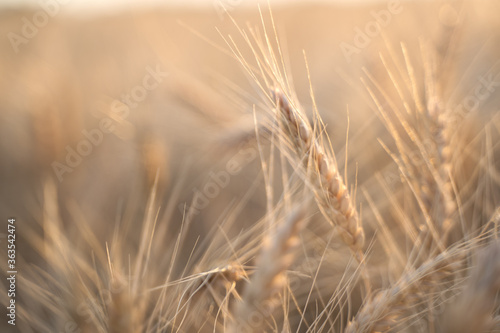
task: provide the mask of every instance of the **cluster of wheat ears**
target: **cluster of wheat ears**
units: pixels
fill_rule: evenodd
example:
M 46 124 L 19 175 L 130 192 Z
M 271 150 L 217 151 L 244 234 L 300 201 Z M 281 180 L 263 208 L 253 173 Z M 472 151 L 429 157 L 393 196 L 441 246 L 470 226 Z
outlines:
M 500 332 L 499 292 L 500 288 L 500 247 L 498 227 L 500 212 L 482 191 L 498 192 L 499 182 L 490 174 L 493 146 L 484 130 L 473 139 L 486 144 L 483 154 L 464 154 L 468 144 L 462 140 L 461 129 L 444 97 L 447 76 L 441 72 L 446 59 L 423 39 L 420 44 L 422 73 L 414 66 L 404 43 L 398 53 L 389 47 L 389 57 L 382 55 L 381 60 L 395 93 L 391 95 L 367 69 L 362 80 L 390 137 L 379 142 L 395 166 L 395 181 L 390 187 L 374 165 L 372 178 L 376 184 L 368 189 L 364 184 L 347 184 L 347 175 L 358 172 L 353 162 L 347 163 L 342 174 L 332 147 L 339 146 L 328 137 L 328 126 L 320 115 L 332 111 L 346 116 L 345 110 L 319 110 L 311 84 L 309 109 L 296 97 L 271 15 L 271 30 L 238 29 L 245 43 L 236 43 L 232 36 L 223 36 L 228 51 L 240 64 L 257 89 L 261 101 L 253 106 L 253 122 L 241 134 L 243 145 L 255 147 L 260 161 L 260 178 L 249 192 L 262 189 L 268 203 L 260 219 L 234 233 L 246 197 L 231 205 L 207 233 L 198 237 L 190 249 L 184 245 L 197 232 L 187 203 L 183 221 L 171 221 L 179 204 L 176 195 L 183 185 L 174 185 L 166 206 L 161 209 L 163 223 L 158 223 L 160 210 L 156 187 L 152 185 L 143 218 L 125 212 L 119 216 L 115 231 L 104 245 L 86 222 L 78 206 L 58 197 L 56 182 L 47 177 L 43 187 L 43 232 L 25 228 L 32 247 L 42 254 L 39 265 L 25 267 L 19 281 L 23 296 L 18 308 L 19 324 L 25 332 L 439 332 Z M 59 204 L 64 202 L 81 222 L 76 224 L 77 232 L 71 236 L 64 230 Z M 369 206 L 360 207 L 358 191 Z M 493 214 L 480 210 L 487 206 Z M 498 126 L 498 116 L 491 120 Z

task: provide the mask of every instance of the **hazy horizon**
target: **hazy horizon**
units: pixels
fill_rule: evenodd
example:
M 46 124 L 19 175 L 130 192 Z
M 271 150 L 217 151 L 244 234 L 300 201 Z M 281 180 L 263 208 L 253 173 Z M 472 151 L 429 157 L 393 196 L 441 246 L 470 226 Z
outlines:
M 4 0 L 0 2 L 0 7 L 21 7 L 25 6 L 42 7 L 46 4 L 56 1 L 67 11 L 83 10 L 96 11 L 103 11 L 124 9 L 136 7 L 136 8 L 156 6 L 179 6 L 186 7 L 199 6 L 204 7 L 217 6 L 221 3 L 227 7 L 236 6 L 250 6 L 258 3 L 267 4 L 268 0 L 178 0 L 108 0 L 104 2 L 97 0 L 41 0 Z M 382 0 L 316 0 L 312 1 L 296 0 L 269 0 L 272 5 L 277 5 L 301 3 L 331 3 L 354 4 L 376 2 Z

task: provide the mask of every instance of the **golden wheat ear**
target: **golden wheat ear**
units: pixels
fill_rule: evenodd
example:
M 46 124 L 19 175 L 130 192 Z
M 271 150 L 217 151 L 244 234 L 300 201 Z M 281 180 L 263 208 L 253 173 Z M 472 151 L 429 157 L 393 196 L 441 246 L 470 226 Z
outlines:
M 348 324 L 343 333 L 354 333 L 391 332 L 406 325 L 410 326 L 409 322 L 418 310 L 418 317 L 425 317 L 426 312 L 430 313 L 433 309 L 430 305 L 423 310 L 418 305 L 427 304 L 437 306 L 439 302 L 434 302 L 446 293 L 458 288 L 461 281 L 461 274 L 467 266 L 467 257 L 476 250 L 480 242 L 490 240 L 493 233 L 483 235 L 483 236 L 458 243 L 436 256 L 429 259 L 420 265 L 413 266 L 409 265 L 405 272 L 387 288 L 379 291 L 367 299 L 354 318 Z
M 338 229 L 343 240 L 351 249 L 355 253 L 361 253 L 365 240 L 365 235 L 358 216 L 355 206 L 340 174 L 335 160 L 325 152 L 324 148 L 307 119 L 283 92 L 277 87 L 271 92 L 276 104 L 276 111 L 280 116 L 282 131 L 292 146 L 293 152 L 298 159 L 302 161 L 318 205 L 325 218 Z
M 229 332 L 262 332 L 264 328 L 262 325 L 266 325 L 264 320 L 261 325 L 256 325 L 251 321 L 257 316 L 267 318 L 272 316 L 274 310 L 281 305 L 280 300 L 276 297 L 287 285 L 286 271 L 295 259 L 295 251 L 300 242 L 300 233 L 306 226 L 309 219 L 307 213 L 309 206 L 309 200 L 307 200 L 296 207 L 288 214 L 283 222 L 275 229 L 270 230 L 256 264 L 256 270 L 249 283 L 243 292 L 242 301 L 238 303 L 235 309 L 235 319 L 230 328 Z

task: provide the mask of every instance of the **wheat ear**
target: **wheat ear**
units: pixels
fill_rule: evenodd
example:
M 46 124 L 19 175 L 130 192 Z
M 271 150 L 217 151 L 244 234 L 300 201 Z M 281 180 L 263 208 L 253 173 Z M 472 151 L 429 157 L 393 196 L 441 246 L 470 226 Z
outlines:
M 305 214 L 307 210 L 308 202 L 294 208 L 283 223 L 264 240 L 264 245 L 256 264 L 257 269 L 251 279 L 250 283 L 244 291 L 242 297 L 242 301 L 237 304 L 235 311 L 236 319 L 229 332 L 262 332 L 263 326 L 256 327 L 252 322 L 252 318 L 259 316 L 265 318 L 271 316 L 273 311 L 280 303 L 274 298 L 286 284 L 286 271 L 293 262 L 295 258 L 295 250 L 299 244 L 299 233 L 307 226 L 308 219 Z
M 388 331 L 402 320 L 405 312 L 413 306 L 417 304 L 419 300 L 424 300 L 429 297 L 438 285 L 454 274 L 461 267 L 468 246 L 455 248 L 443 253 L 427 261 L 417 268 L 407 270 L 391 287 L 382 290 L 378 292 L 364 303 L 353 320 L 349 322 L 343 333 L 361 333 L 384 332 Z
M 283 130 L 286 136 L 293 146 L 294 153 L 304 161 L 308 179 L 312 186 L 318 206 L 327 220 L 338 229 L 343 240 L 351 249 L 355 253 L 362 257 L 362 250 L 365 239 L 364 231 L 360 223 L 357 212 L 340 174 L 335 160 L 327 154 L 320 143 L 307 119 L 303 116 L 298 107 L 292 104 L 287 96 L 277 88 L 271 91 L 276 103 L 276 110 L 281 116 Z
M 432 202 L 437 193 L 440 193 L 438 210 L 435 217 L 439 226 L 444 233 L 443 238 L 445 240 L 452 225 L 451 217 L 456 208 L 453 198 L 453 191 L 450 176 L 450 172 L 452 168 L 450 135 L 451 129 L 449 125 L 450 121 L 443 104 L 442 95 L 439 83 L 435 60 L 427 46 L 423 45 L 423 58 L 426 60 L 424 65 L 427 106 L 424 112 L 424 118 L 435 147 L 435 152 L 432 160 L 434 161 L 433 165 L 436 169 L 434 179 L 428 179 L 426 186 L 422 187 L 423 198 L 429 208 L 432 207 Z

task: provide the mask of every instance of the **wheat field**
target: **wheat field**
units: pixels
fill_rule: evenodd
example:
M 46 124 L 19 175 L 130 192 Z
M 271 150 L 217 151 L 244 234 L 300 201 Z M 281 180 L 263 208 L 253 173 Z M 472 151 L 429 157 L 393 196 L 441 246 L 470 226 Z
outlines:
M 500 3 L 493 1 L 382 1 L 374 3 L 293 3 L 249 5 L 239 1 L 221 1 L 204 8 L 170 7 L 146 8 L 91 15 L 65 13 L 55 0 L 47 8 L 5 8 L 0 13 L 0 88 L 1 268 L 0 300 L 4 309 L 0 332 L 228 332 L 232 333 L 271 332 L 418 332 L 461 333 L 500 332 L 500 45 Z

